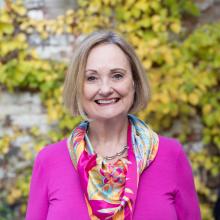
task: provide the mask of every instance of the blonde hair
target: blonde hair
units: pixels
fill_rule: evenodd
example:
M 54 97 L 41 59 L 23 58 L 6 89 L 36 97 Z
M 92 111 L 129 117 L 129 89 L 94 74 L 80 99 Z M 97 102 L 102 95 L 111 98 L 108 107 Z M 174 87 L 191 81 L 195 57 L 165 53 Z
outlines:
M 146 107 L 149 101 L 150 97 L 150 88 L 149 83 L 146 76 L 145 71 L 140 61 L 131 45 L 124 40 L 120 35 L 114 32 L 110 31 L 100 31 L 98 32 L 94 32 L 88 36 L 79 44 L 74 52 L 73 58 L 66 75 L 64 86 L 63 99 L 64 97 L 64 105 L 69 109 L 73 116 L 81 115 L 82 117 L 87 118 L 85 114 L 80 100 L 83 94 L 83 85 L 86 65 L 88 56 L 92 48 L 98 45 L 103 44 L 112 44 L 116 45 L 124 52 L 127 57 L 130 64 L 133 78 L 135 91 L 133 103 L 128 113 L 134 113 L 141 110 Z

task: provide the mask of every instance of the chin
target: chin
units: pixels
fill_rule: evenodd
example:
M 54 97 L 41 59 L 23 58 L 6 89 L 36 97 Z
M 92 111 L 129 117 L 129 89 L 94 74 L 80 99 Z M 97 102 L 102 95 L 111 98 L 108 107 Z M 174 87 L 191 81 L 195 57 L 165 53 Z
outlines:
M 93 115 L 89 117 L 90 119 L 95 120 L 100 120 L 100 121 L 104 120 L 108 120 L 115 119 L 119 117 L 120 117 L 120 118 L 124 116 L 127 117 L 128 112 L 121 112 L 117 113 L 107 113 L 105 114 L 101 113 L 98 115 Z

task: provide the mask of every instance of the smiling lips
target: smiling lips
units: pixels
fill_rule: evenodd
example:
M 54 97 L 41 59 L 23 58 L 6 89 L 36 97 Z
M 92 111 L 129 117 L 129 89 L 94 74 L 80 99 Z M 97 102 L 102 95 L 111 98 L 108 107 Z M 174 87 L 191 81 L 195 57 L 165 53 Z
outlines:
M 111 104 L 115 103 L 119 101 L 119 98 L 114 98 L 110 99 L 103 99 L 95 100 L 96 103 L 100 105 L 104 105 Z

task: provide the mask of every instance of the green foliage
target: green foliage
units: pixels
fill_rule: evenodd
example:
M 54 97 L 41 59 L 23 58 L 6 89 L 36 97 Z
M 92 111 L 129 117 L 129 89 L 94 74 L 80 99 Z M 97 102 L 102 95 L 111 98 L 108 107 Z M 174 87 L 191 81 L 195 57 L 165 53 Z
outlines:
M 50 33 L 54 34 L 56 30 L 60 31 L 56 26 L 53 33 L 50 29 L 46 31 L 45 27 L 49 22 L 53 28 L 53 21 L 45 21 L 37 22 L 28 18 L 26 9 L 25 9 L 21 0 L 14 3 L 10 1 L 6 1 L 6 6 L 0 10 L 0 85 L 11 92 L 22 91 L 40 92 L 43 104 L 47 107 L 48 117 L 49 122 L 58 124 L 58 128 L 52 132 L 47 136 L 40 134 L 36 127 L 29 131 L 20 132 L 17 128 L 13 128 L 14 135 L 6 135 L 0 139 L 0 152 L 4 157 L 5 163 L 9 166 L 10 160 L 9 160 L 12 150 L 12 143 L 16 138 L 27 135 L 32 137 L 39 142 L 34 147 L 30 144 L 21 146 L 22 156 L 23 161 L 33 160 L 33 156 L 44 146 L 49 143 L 54 142 L 64 137 L 66 133 L 72 129 L 79 120 L 71 118 L 69 114 L 62 108 L 62 94 L 64 75 L 67 65 L 63 63 L 50 60 L 43 60 L 38 57 L 34 49 L 30 47 L 27 41 L 29 34 L 33 33 L 38 35 L 45 39 Z M 15 181 L 3 184 L 0 195 L 1 204 L 0 205 L 0 219 L 21 219 L 25 213 L 31 172 L 31 166 L 22 171 L 16 169 L 16 177 Z
M 43 103 L 47 110 L 49 122 L 57 124 L 54 130 L 49 133 L 47 137 L 43 136 L 38 141 L 35 151 L 39 150 L 48 143 L 57 141 L 67 135 L 80 119 L 71 117 L 62 107 L 62 94 L 64 77 L 67 65 L 63 63 L 40 59 L 29 45 L 27 41 L 29 35 L 34 33 L 46 41 L 50 35 L 69 34 L 77 37 L 95 30 L 108 28 L 122 33 L 133 46 L 141 59 L 146 70 L 152 86 L 152 99 L 147 109 L 138 113 L 139 117 L 147 121 L 160 133 L 165 133 L 171 130 L 177 121 L 181 126 L 180 130 L 175 130 L 174 135 L 184 143 L 196 142 L 196 132 L 193 126 L 193 119 L 197 117 L 203 126 L 202 140 L 204 147 L 200 150 L 190 153 L 196 177 L 196 184 L 200 197 L 203 216 L 204 220 L 211 219 L 211 208 L 215 197 L 212 189 L 219 187 L 218 182 L 220 167 L 219 168 L 220 134 L 220 109 L 219 105 L 220 99 L 220 54 L 220 23 L 206 25 L 197 29 L 189 36 L 184 36 L 185 40 L 181 41 L 183 34 L 181 20 L 183 15 L 199 16 L 199 11 L 191 0 L 178 1 L 174 0 L 163 1 L 159 0 L 148 1 L 142 0 L 129 0 L 125 2 L 121 0 L 78 0 L 79 7 L 76 11 L 68 10 L 65 15 L 59 17 L 55 20 L 44 20 L 38 21 L 28 18 L 26 10 L 23 6 L 22 1 L 13 2 L 8 0 L 5 8 L 1 9 L 0 14 L 0 84 L 10 91 L 23 90 L 35 92 L 40 92 Z M 4 214 L 5 219 L 16 218 L 8 213 L 14 206 L 18 207 L 20 213 L 24 213 L 31 167 L 22 173 L 18 173 L 17 178 L 11 189 L 6 189 L 8 196 L 0 195 L 4 204 L 0 206 Z M 14 137 L 5 136 L 0 141 L 0 152 L 7 157 L 10 150 L 11 142 L 19 133 Z M 34 159 L 27 151 L 27 146 L 22 146 L 26 159 Z M 32 136 L 39 137 L 38 130 L 34 128 L 30 132 Z
M 168 7 L 172 15 L 177 16 L 177 17 L 182 14 L 186 14 L 195 16 L 199 16 L 200 15 L 200 11 L 199 10 L 196 6 L 192 1 L 179 1 L 171 0 L 167 0 L 163 2 L 164 5 Z

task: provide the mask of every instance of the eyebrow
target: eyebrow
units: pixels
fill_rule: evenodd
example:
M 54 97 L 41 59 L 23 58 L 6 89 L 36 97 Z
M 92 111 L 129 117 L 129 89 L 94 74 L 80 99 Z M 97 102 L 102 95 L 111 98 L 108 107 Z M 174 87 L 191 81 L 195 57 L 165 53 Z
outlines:
M 122 71 L 124 73 L 128 72 L 124 69 L 120 68 L 112 68 L 114 69 L 110 69 L 110 72 Z M 92 69 L 88 69 L 84 71 L 86 72 L 84 73 L 91 72 L 89 71 L 96 73 L 97 73 L 97 70 Z

